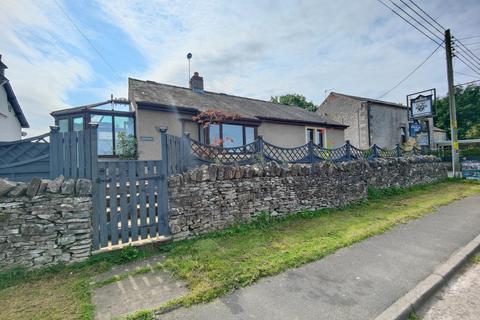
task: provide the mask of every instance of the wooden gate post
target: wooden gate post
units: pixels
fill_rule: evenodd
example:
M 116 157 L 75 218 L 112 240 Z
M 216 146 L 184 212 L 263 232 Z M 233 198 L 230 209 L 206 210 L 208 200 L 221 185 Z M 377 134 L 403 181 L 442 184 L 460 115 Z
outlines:
M 169 158 L 167 140 L 167 128 L 159 128 L 160 134 L 161 149 L 162 155 L 161 165 L 160 180 L 158 192 L 158 197 L 159 201 L 158 205 L 159 215 L 159 230 L 161 235 L 171 235 L 169 224 L 168 187 L 168 164 Z
M 50 126 L 50 152 L 49 157 L 50 157 L 49 161 L 50 169 L 50 179 L 54 179 L 58 177 L 60 174 L 59 165 L 60 167 L 59 154 L 60 147 L 59 134 L 59 127 L 57 126 Z

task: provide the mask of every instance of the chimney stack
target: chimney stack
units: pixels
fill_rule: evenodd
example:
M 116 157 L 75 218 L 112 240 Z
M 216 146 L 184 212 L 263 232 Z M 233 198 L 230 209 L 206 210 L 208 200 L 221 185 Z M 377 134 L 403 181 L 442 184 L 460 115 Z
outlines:
M 9 68 L 1 61 L 2 56 L 0 53 L 0 76 L 4 76 L 5 74 L 5 69 Z
M 191 78 L 189 84 L 190 84 L 190 88 L 193 92 L 202 93 L 204 92 L 204 88 L 203 77 L 200 77 L 198 72 L 194 72 L 194 74 Z

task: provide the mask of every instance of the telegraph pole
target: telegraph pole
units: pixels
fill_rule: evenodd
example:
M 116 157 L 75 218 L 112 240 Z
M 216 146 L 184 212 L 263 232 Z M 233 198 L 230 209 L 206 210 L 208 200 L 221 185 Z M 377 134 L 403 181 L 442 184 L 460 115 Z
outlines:
M 447 66 L 447 76 L 448 82 L 449 100 L 450 122 L 451 138 L 452 160 L 453 176 L 459 179 L 460 175 L 459 151 L 458 136 L 457 121 L 456 116 L 455 93 L 453 70 L 452 59 L 453 56 L 451 44 L 452 40 L 450 32 L 450 28 L 445 31 L 445 43 Z

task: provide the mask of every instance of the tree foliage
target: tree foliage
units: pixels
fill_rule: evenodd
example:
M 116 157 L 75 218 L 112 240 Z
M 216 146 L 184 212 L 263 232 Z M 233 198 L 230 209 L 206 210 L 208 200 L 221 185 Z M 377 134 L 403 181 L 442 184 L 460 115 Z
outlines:
M 134 135 L 130 134 L 128 135 L 124 132 L 120 132 L 117 137 L 117 146 L 116 153 L 120 160 L 132 160 L 136 159 L 137 155 L 137 141 Z
M 281 104 L 296 106 L 303 108 L 309 111 L 315 112 L 319 106 L 315 105 L 312 101 L 307 101 L 306 97 L 302 95 L 294 93 L 290 94 L 288 94 L 280 96 L 272 96 L 270 100 L 270 101 L 274 103 Z
M 471 85 L 467 87 L 456 87 L 455 94 L 456 100 L 457 122 L 459 139 L 467 139 L 480 138 L 480 86 L 476 85 Z M 440 128 L 446 130 L 449 136 L 450 130 L 450 118 L 448 96 L 436 100 L 436 109 L 435 126 Z

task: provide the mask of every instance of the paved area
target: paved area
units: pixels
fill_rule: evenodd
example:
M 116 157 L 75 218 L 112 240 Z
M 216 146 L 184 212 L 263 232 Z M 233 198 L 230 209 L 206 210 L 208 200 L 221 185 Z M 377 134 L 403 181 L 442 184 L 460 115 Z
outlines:
M 446 261 L 453 252 L 466 244 L 480 234 L 480 196 L 474 196 L 441 208 L 436 213 L 397 227 L 383 234 L 341 250 L 321 260 L 270 278 L 266 278 L 251 286 L 237 291 L 212 303 L 179 309 L 160 316 L 160 319 L 356 319 L 373 319 L 422 280 L 433 272 L 436 266 Z
M 455 320 L 459 319 L 468 320 L 476 320 L 480 318 L 480 262 L 476 262 L 468 265 L 460 272 L 449 281 L 447 285 L 431 298 L 416 314 L 423 320 Z
M 178 297 L 187 293 L 189 291 L 183 283 L 175 280 L 168 274 L 164 272 L 151 272 L 124 279 L 102 287 L 95 290 L 93 297 L 93 301 L 96 306 L 96 320 L 108 320 L 120 317 L 139 310 L 155 308 L 171 299 Z M 110 278 L 110 277 L 132 271 L 138 268 L 148 266 L 153 266 L 160 262 L 164 257 L 154 257 L 154 258 L 129 264 L 117 266 L 110 271 L 100 275 L 95 279 L 96 281 Z

